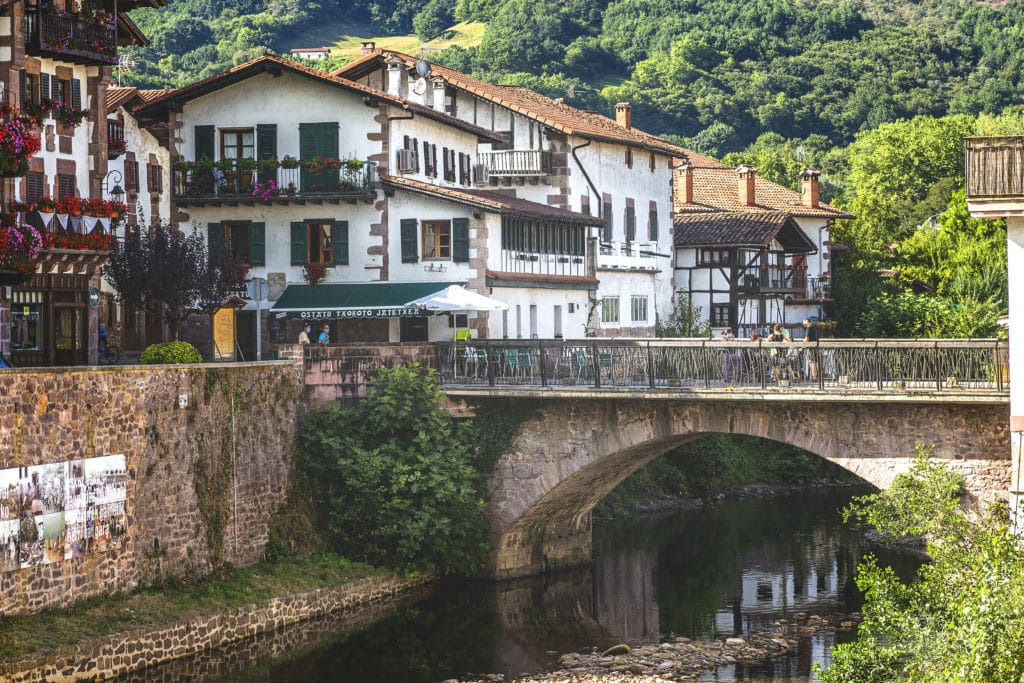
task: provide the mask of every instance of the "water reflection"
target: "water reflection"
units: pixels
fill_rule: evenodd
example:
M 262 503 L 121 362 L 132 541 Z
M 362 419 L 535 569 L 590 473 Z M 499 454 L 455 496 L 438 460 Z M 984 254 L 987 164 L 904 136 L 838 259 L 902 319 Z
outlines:
M 557 668 L 560 653 L 605 648 L 620 642 L 644 644 L 675 636 L 708 639 L 761 629 L 801 612 L 855 611 L 861 603 L 852 576 L 864 549 L 858 534 L 843 526 L 837 512 L 850 495 L 831 493 L 789 499 L 729 501 L 707 510 L 682 513 L 668 517 L 595 526 L 594 562 L 590 568 L 543 578 L 499 584 L 450 584 L 430 599 L 405 608 L 360 631 L 325 636 L 327 640 L 222 680 L 282 682 L 293 680 L 428 683 L 475 674 L 502 673 L 509 677 Z M 805 639 L 793 655 L 760 668 L 731 667 L 706 676 L 706 680 L 807 681 L 812 662 L 825 661 L 832 640 L 824 636 Z M 913 571 L 914 560 L 895 558 L 899 573 Z

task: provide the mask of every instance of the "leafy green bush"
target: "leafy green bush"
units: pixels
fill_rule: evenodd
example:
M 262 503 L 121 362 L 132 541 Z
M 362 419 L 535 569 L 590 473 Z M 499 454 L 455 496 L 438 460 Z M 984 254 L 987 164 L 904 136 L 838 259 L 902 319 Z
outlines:
M 434 569 L 445 573 L 469 573 L 481 567 L 486 557 L 488 524 L 483 493 L 486 473 L 482 472 L 472 425 L 457 421 L 443 408 L 437 372 L 414 365 L 380 370 L 358 409 L 344 409 L 334 405 L 313 409 L 299 430 L 296 462 L 300 486 L 307 490 L 318 508 L 321 527 L 334 543 L 337 551 L 347 557 L 404 570 Z
M 860 499 L 846 514 L 872 524 L 890 538 L 923 533 L 928 539 L 928 553 L 933 562 L 921 566 L 915 581 L 904 585 L 889 567 L 880 567 L 871 556 L 858 569 L 857 584 L 865 594 L 864 617 L 855 642 L 835 646 L 832 666 L 818 674 L 825 683 L 852 681 L 885 682 L 892 681 L 982 683 L 1024 680 L 1024 548 L 1008 526 L 1006 507 L 967 517 L 959 508 L 964 481 L 940 464 L 931 462 L 921 448 L 909 474 L 898 476 L 888 490 Z
M 199 363 L 203 360 L 201 354 L 194 346 L 187 342 L 175 341 L 176 342 L 159 343 L 148 346 L 139 357 L 139 364 L 166 364 Z

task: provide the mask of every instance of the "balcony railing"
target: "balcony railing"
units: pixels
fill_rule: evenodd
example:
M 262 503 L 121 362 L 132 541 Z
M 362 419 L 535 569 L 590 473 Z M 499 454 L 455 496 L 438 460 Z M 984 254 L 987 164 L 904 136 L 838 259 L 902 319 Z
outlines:
M 103 25 L 82 20 L 76 15 L 41 5 L 26 9 L 25 24 L 25 45 L 27 54 L 44 56 L 76 63 L 108 65 L 117 64 L 117 38 L 116 23 L 112 20 Z
M 587 258 L 583 253 L 548 253 L 528 252 L 511 249 L 501 249 L 500 254 L 500 270 L 504 272 L 549 276 L 567 276 L 580 277 L 588 275 Z
M 597 269 L 657 270 L 656 254 L 658 245 L 648 243 L 611 241 L 601 243 L 597 260 Z
M 967 138 L 965 142 L 965 170 L 967 194 L 968 199 L 1024 198 L 1024 136 L 1009 136 L 1007 137 L 981 137 Z
M 538 150 L 508 150 L 504 151 L 482 152 L 478 153 L 478 162 L 488 167 L 489 177 L 523 177 L 547 175 L 550 171 L 550 153 Z
M 742 275 L 739 285 L 740 291 L 750 294 L 762 293 L 802 295 L 806 293 L 808 284 L 805 270 L 782 266 L 770 266 L 760 268 L 756 270 L 751 269 Z
M 365 194 L 372 190 L 373 169 L 371 164 L 364 164 L 360 169 L 351 169 L 343 165 L 339 170 L 316 170 L 308 164 L 293 168 L 260 169 L 251 167 L 251 162 L 234 160 L 222 160 L 214 164 L 207 162 L 190 163 L 174 170 L 174 197 L 204 199 L 226 197 L 249 197 L 267 200 L 330 195 Z
M 794 301 L 827 301 L 831 300 L 830 284 L 830 278 L 812 277 L 806 277 L 806 288 L 802 291 L 793 293 L 790 298 Z
M 565 340 L 479 340 L 437 343 L 438 367 L 445 385 L 604 388 L 621 387 L 623 391 L 692 390 L 778 389 L 795 392 L 822 391 L 840 394 L 895 391 L 930 395 L 934 394 L 1007 393 L 1009 388 L 1008 342 L 985 340 L 834 339 L 810 344 L 688 339 L 684 340 Z

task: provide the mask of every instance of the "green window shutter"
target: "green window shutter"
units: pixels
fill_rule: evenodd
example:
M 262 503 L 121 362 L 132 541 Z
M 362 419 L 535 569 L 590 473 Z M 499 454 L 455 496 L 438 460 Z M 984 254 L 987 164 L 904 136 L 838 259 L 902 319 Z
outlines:
M 635 241 L 636 234 L 635 208 L 631 206 L 627 206 L 625 210 L 625 238 L 627 242 Z
M 222 223 L 208 223 L 208 251 L 211 262 L 216 263 L 224 262 L 225 257 L 225 235 Z
M 256 131 L 256 140 L 257 150 L 256 155 L 258 160 L 270 159 L 277 156 L 277 124 L 257 124 Z M 272 179 L 276 179 L 276 171 L 259 172 L 259 180 L 264 183 Z
M 214 131 L 214 126 L 194 126 L 195 160 L 206 159 L 214 160 L 215 156 Z
M 403 219 L 400 221 L 401 233 L 401 254 L 403 263 L 416 263 L 418 260 L 418 221 L 415 219 Z
M 333 259 L 334 265 L 349 265 L 349 244 L 348 221 L 335 221 L 333 225 L 332 238 Z
M 306 263 L 307 251 L 306 243 L 307 235 L 306 225 L 302 222 L 291 222 L 291 265 L 303 265 Z
M 657 210 L 651 210 L 649 214 L 648 239 L 651 241 L 657 241 L 659 237 L 658 214 Z
M 469 262 L 469 230 L 467 218 L 455 218 L 452 222 L 452 257 L 454 262 Z
M 252 266 L 266 266 L 265 249 L 265 223 L 261 222 L 253 222 L 250 226 L 250 260 Z
M 81 79 L 72 79 L 71 84 L 72 85 L 71 100 L 72 107 L 81 111 L 82 105 Z
M 299 129 L 300 139 L 299 143 L 300 159 L 307 161 L 320 157 L 327 158 L 338 158 L 339 152 L 339 125 L 336 121 L 322 123 L 299 123 Z M 312 173 L 303 167 L 301 174 L 301 182 L 303 191 L 332 191 L 337 189 L 338 173 L 333 171 L 324 171 L 320 173 Z
M 603 205 L 604 214 L 603 216 L 605 223 L 603 231 L 602 239 L 607 242 L 611 241 L 613 237 L 613 227 L 612 204 L 606 201 Z

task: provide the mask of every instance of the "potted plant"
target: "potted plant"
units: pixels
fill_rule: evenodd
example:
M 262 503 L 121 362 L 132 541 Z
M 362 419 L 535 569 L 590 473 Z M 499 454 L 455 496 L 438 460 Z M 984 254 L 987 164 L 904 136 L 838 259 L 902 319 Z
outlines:
M 237 160 L 237 164 L 239 183 L 239 191 L 249 191 L 252 187 L 254 180 L 253 175 L 259 166 L 256 158 L 246 157 Z
M 320 283 L 327 276 L 327 269 L 325 266 L 318 264 L 307 264 L 303 266 L 303 276 L 306 282 L 314 286 Z
M 260 182 L 265 182 L 269 180 L 276 180 L 277 170 L 280 167 L 280 163 L 276 156 L 258 160 L 258 173 Z
M 186 188 L 187 194 L 197 195 L 202 194 L 212 194 L 214 189 L 214 162 L 207 158 L 197 160 L 193 163 L 190 181 Z
M 285 155 L 280 161 L 280 167 L 284 169 L 295 169 L 299 167 L 300 163 L 299 159 L 290 155 Z
M 17 285 L 31 278 L 35 270 L 34 260 L 43 246 L 42 236 L 36 229 L 27 224 L 17 222 L 13 216 L 5 215 L 0 220 L 0 285 Z

